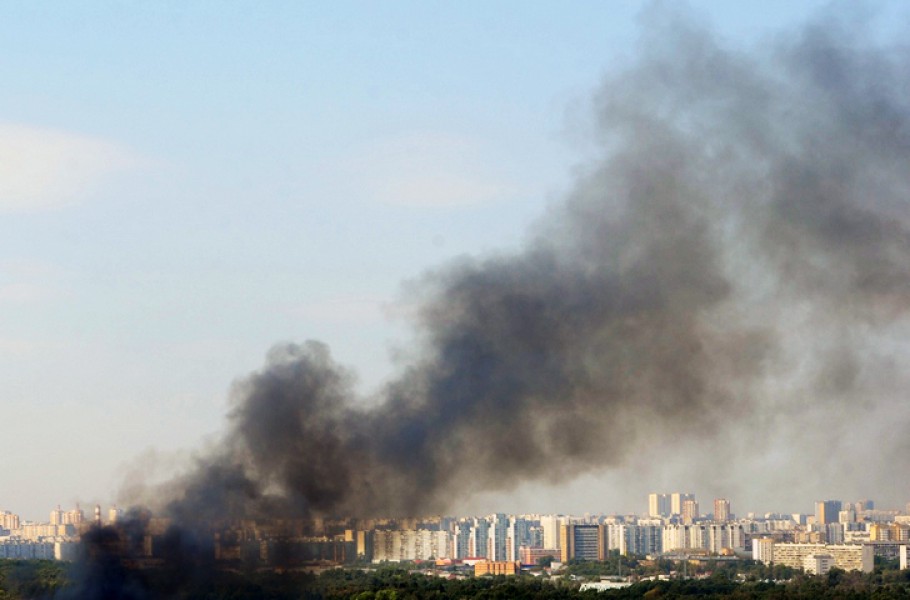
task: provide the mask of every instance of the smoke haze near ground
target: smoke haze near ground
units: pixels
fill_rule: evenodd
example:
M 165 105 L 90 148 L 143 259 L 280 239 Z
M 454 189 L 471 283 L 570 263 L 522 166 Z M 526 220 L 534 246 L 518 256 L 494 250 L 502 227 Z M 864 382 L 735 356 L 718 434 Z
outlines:
M 413 359 L 375 398 L 356 397 L 351 370 L 335 363 L 326 344 L 313 341 L 275 345 L 261 370 L 234 384 L 227 434 L 188 473 L 166 485 L 169 514 L 180 519 L 246 515 L 411 515 L 450 510 L 478 494 L 499 494 L 599 475 L 613 482 L 627 478 L 634 493 L 663 486 L 708 489 L 729 497 L 768 498 L 764 507 L 831 496 L 874 496 L 901 505 L 910 495 L 892 481 L 908 467 L 906 429 L 907 310 L 910 306 L 910 90 L 907 48 L 880 45 L 849 10 L 830 11 L 752 51 L 730 47 L 694 18 L 662 6 L 644 12 L 640 52 L 626 67 L 607 76 L 594 97 L 592 127 L 601 155 L 583 169 L 570 195 L 547 210 L 519 254 L 466 258 L 427 274 L 407 288 L 417 331 Z

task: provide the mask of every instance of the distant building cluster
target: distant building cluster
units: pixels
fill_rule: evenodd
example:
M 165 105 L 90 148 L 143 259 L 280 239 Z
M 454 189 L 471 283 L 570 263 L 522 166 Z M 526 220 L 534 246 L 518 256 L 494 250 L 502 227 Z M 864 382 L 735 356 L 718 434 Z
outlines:
M 225 523 L 212 531 L 215 560 L 276 564 L 431 561 L 441 564 L 461 564 L 479 574 L 513 574 L 524 565 L 577 560 L 604 560 L 612 554 L 663 557 L 684 561 L 715 557 L 748 557 L 764 563 L 792 567 L 812 573 L 825 573 L 832 568 L 870 572 L 876 555 L 901 560 L 902 569 L 907 564 L 910 539 L 910 511 L 877 510 L 870 499 L 851 503 L 832 500 L 817 501 L 814 514 L 752 514 L 736 517 L 727 498 L 713 499 L 713 513 L 703 514 L 693 493 L 650 493 L 646 515 L 493 514 L 476 517 L 443 516 L 397 519 L 335 519 L 247 520 Z M 0 558 L 47 558 L 73 560 L 81 533 L 93 525 L 118 525 L 123 512 L 113 506 L 103 520 L 100 506 L 96 506 L 91 519 L 77 506 L 72 510 L 52 509 L 48 523 L 22 522 L 18 515 L 0 510 Z M 153 562 L 161 553 L 169 520 L 148 517 L 143 537 L 131 540 L 131 555 Z
M 712 556 L 751 557 L 763 562 L 783 565 L 823 574 L 833 567 L 871 572 L 874 556 L 897 558 L 910 541 L 910 512 L 876 510 L 872 501 L 866 499 L 853 503 L 829 500 L 817 502 L 815 514 L 774 514 L 735 516 L 728 498 L 714 498 L 712 513 L 703 514 L 693 493 L 650 493 L 647 515 L 587 515 L 583 517 L 564 515 L 517 515 L 495 514 L 482 517 L 440 517 L 419 522 L 363 521 L 355 534 L 358 558 L 375 562 L 442 559 L 535 564 L 548 557 L 564 562 L 575 559 L 604 560 L 613 552 L 623 555 L 667 556 L 672 558 Z
M 85 513 L 78 505 L 72 510 L 64 511 L 59 505 L 50 512 L 49 520 L 45 522 L 22 521 L 18 515 L 8 511 L 0 511 L 0 558 L 11 559 L 44 559 L 71 560 L 75 558 L 81 533 L 89 526 L 102 523 L 100 506 L 95 507 L 93 519 L 86 519 Z M 123 511 L 113 506 L 108 513 L 109 522 L 114 522 Z

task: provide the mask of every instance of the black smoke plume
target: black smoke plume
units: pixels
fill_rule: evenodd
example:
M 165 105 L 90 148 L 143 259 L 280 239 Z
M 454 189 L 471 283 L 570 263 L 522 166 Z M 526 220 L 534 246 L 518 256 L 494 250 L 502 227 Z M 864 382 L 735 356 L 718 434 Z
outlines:
M 373 400 L 355 397 L 350 372 L 334 362 L 325 343 L 312 342 L 274 346 L 264 368 L 235 385 L 229 430 L 220 449 L 199 460 L 198 468 L 176 483 L 169 513 L 177 519 L 277 514 L 377 516 L 443 510 L 451 500 L 480 491 L 510 490 L 523 481 L 565 481 L 579 474 L 618 465 L 650 439 L 672 439 L 677 444 L 747 427 L 753 434 L 775 425 L 767 413 L 794 414 L 819 407 L 839 408 L 867 395 L 880 365 L 863 351 L 904 321 L 910 304 L 910 99 L 908 50 L 877 44 L 849 11 L 830 12 L 752 52 L 726 48 L 715 35 L 684 15 L 657 8 L 646 13 L 641 53 L 628 67 L 608 77 L 595 97 L 593 130 L 603 154 L 587 168 L 565 201 L 549 209 L 519 254 L 462 260 L 428 274 L 415 287 L 419 356 Z M 894 416 L 906 423 L 906 409 Z
M 138 538 L 160 544 L 163 557 L 154 574 L 167 573 L 166 595 L 210 571 L 214 537 L 199 526 L 221 520 L 330 516 L 404 516 L 439 511 L 476 492 L 508 491 L 523 483 L 567 481 L 585 473 L 622 466 L 663 439 L 665 456 L 709 446 L 735 453 L 757 440 L 765 451 L 751 463 L 756 481 L 773 470 L 779 490 L 798 478 L 830 482 L 844 469 L 862 484 L 883 482 L 864 447 L 878 447 L 898 474 L 908 455 L 904 433 L 910 416 L 902 399 L 910 287 L 910 58 L 906 47 L 885 46 L 850 9 L 826 12 L 798 30 L 768 39 L 756 50 L 731 49 L 691 18 L 662 8 L 645 11 L 641 51 L 631 64 L 606 78 L 594 99 L 591 133 L 600 143 L 600 156 L 585 168 L 569 196 L 548 210 L 518 254 L 460 260 L 426 275 L 409 290 L 416 309 L 417 357 L 373 399 L 356 396 L 350 371 L 334 362 L 326 345 L 316 342 L 275 346 L 263 368 L 235 385 L 227 435 L 188 473 L 156 491 L 167 496 L 161 535 L 150 537 L 144 523 L 86 535 L 86 561 L 72 597 L 155 597 L 143 575 L 124 567 L 124 556 L 141 560 L 156 553 L 136 547 Z
M 803 27 L 765 40 L 757 50 L 731 49 L 690 17 L 661 7 L 644 11 L 641 49 L 631 64 L 606 78 L 593 100 L 592 136 L 600 143 L 600 156 L 584 169 L 568 198 L 548 209 L 519 254 L 460 260 L 426 275 L 410 289 L 416 310 L 417 357 L 373 399 L 356 396 L 350 371 L 334 362 L 326 345 L 315 341 L 274 346 L 263 368 L 235 385 L 227 433 L 217 448 L 198 458 L 194 469 L 155 492 L 167 495 L 164 569 L 172 576 L 171 590 L 208 571 L 212 537 L 198 534 L 200 524 L 235 519 L 341 515 L 359 517 L 415 515 L 443 509 L 475 492 L 508 491 L 525 482 L 555 482 L 622 465 L 664 439 L 664 456 L 708 446 L 735 453 L 757 440 L 766 451 L 753 464 L 757 480 L 773 471 L 780 490 L 798 478 L 829 482 L 877 445 L 895 470 L 906 465 L 908 412 L 902 396 L 910 286 L 910 61 L 907 48 L 880 43 L 852 5 L 823 13 Z M 87 537 L 87 565 L 73 597 L 146 597 L 149 585 L 110 556 L 141 556 L 127 526 L 113 538 L 102 530 Z M 883 483 L 868 460 L 851 474 L 861 483 Z M 835 445 L 848 449 L 830 460 Z

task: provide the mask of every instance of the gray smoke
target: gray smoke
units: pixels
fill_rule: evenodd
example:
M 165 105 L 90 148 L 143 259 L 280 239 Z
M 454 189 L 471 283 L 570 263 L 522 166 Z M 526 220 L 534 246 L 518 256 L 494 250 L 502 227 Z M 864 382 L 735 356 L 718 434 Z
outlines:
M 806 440 L 800 460 L 818 459 L 808 448 L 821 441 L 809 423 L 843 434 L 833 416 L 860 404 L 903 428 L 909 413 L 897 396 L 898 374 L 907 362 L 899 347 L 910 301 L 910 59 L 906 48 L 880 45 L 852 15 L 830 12 L 751 51 L 727 48 L 707 28 L 665 8 L 646 12 L 642 49 L 630 66 L 607 77 L 592 103 L 601 156 L 587 168 L 566 200 L 547 211 L 519 254 L 462 260 L 424 276 L 417 287 L 419 356 L 370 403 L 353 392 L 352 377 L 319 342 L 275 346 L 262 369 L 235 385 L 226 441 L 177 484 L 171 514 L 184 517 L 271 514 L 405 515 L 445 509 L 451 501 L 477 492 L 509 490 L 527 481 L 556 482 L 626 463 L 630 456 L 664 439 L 679 447 L 746 440 L 773 439 L 781 428 Z M 834 467 L 818 461 L 815 476 L 823 480 Z

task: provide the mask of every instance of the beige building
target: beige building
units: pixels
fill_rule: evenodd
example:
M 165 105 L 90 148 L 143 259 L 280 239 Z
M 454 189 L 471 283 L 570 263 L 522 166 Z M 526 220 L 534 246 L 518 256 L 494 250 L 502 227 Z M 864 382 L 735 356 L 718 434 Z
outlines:
M 683 503 L 687 500 L 695 500 L 694 494 L 674 492 L 670 495 L 671 503 L 671 513 L 677 515 L 681 515 Z
M 0 528 L 10 530 L 18 529 L 20 526 L 20 516 L 8 511 L 0 511 Z
M 565 562 L 574 558 L 589 560 L 605 560 L 606 555 L 607 539 L 606 525 L 572 524 L 560 526 L 560 561 Z
M 699 516 L 699 504 L 693 499 L 688 499 L 683 501 L 681 509 L 682 509 L 681 516 L 684 524 L 692 524 Z
M 874 523 L 869 526 L 869 536 L 871 541 L 905 542 L 910 541 L 910 525 L 903 523 Z
M 474 564 L 474 572 L 475 576 L 490 575 L 498 575 L 513 576 L 520 572 L 520 562 L 516 561 L 480 561 Z
M 765 537 L 761 538 L 756 538 L 752 540 L 752 559 L 766 564 L 773 562 L 773 551 L 775 543 L 774 539 L 769 537 Z
M 374 531 L 372 535 L 372 561 L 377 562 L 389 561 L 393 562 L 411 560 L 425 560 L 450 557 L 450 537 L 447 531 L 419 530 L 393 530 L 389 531 L 379 530 Z M 361 546 L 358 540 L 358 554 L 366 554 L 366 535 Z
M 797 569 L 805 568 L 804 561 L 806 557 L 814 554 L 831 556 L 836 567 L 848 571 L 872 572 L 874 564 L 874 551 L 872 545 L 862 544 L 847 544 L 837 545 L 815 544 L 781 543 L 774 543 L 772 554 L 774 564 L 787 566 Z
M 49 538 L 50 539 L 75 536 L 77 532 L 75 526 L 62 524 L 58 525 L 54 525 L 46 523 L 26 523 L 16 530 L 13 530 L 13 534 L 24 540 L 33 541 L 37 541 Z
M 667 525 L 662 528 L 662 541 L 661 546 L 663 552 L 668 552 L 685 549 L 701 549 L 706 547 L 704 532 L 704 528 L 700 526 L 675 524 L 673 525 Z
M 560 540 L 560 527 L 568 521 L 565 518 L 557 515 L 545 515 L 540 517 L 540 522 L 543 532 L 543 545 L 547 548 L 559 548 Z
M 727 522 L 730 518 L 730 501 L 723 498 L 719 498 L 714 500 L 714 520 L 720 522 Z
M 835 562 L 834 557 L 829 554 L 810 554 L 805 557 L 803 561 L 803 568 L 806 573 L 817 575 L 824 575 L 828 573 L 831 568 L 835 566 Z

